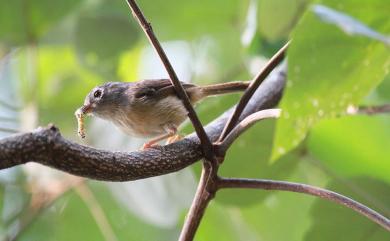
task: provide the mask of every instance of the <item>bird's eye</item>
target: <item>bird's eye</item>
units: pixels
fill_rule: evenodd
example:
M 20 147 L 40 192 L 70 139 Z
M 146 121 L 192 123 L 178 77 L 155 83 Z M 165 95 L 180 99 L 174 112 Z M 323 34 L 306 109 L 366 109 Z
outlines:
M 102 93 L 102 91 L 100 90 L 96 90 L 93 95 L 94 95 L 95 98 L 97 98 L 101 97 Z

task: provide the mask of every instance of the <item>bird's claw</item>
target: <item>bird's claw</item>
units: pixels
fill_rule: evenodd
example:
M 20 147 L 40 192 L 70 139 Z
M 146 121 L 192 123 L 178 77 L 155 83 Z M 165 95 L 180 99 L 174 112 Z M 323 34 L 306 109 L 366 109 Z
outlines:
M 142 151 L 145 150 L 149 149 L 151 148 L 156 149 L 161 146 L 159 144 L 147 142 L 148 143 L 144 143 L 141 149 Z

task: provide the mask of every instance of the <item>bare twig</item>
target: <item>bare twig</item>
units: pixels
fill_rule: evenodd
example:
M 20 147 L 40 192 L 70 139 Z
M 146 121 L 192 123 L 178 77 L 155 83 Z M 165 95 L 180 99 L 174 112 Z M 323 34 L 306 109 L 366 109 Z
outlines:
M 344 196 L 335 192 L 320 188 L 304 184 L 280 181 L 257 179 L 226 178 L 222 178 L 218 181 L 217 188 L 250 188 L 254 189 L 277 190 L 295 192 L 302 193 L 310 195 L 319 197 L 323 199 L 329 200 L 347 207 L 367 217 L 367 218 L 380 225 L 387 230 L 390 231 L 390 220 L 375 211 L 352 199 Z
M 222 143 L 221 142 L 218 146 L 218 151 L 223 155 L 234 141 L 244 132 L 249 128 L 259 121 L 264 119 L 273 118 L 277 118 L 280 116 L 281 110 L 279 109 L 265 109 L 267 110 L 262 110 L 254 113 L 248 116 L 237 125 L 234 128 L 225 138 Z
M 361 106 L 359 107 L 349 106 L 347 110 L 347 114 L 365 114 L 370 115 L 383 114 L 390 113 L 390 104 L 383 104 L 385 105 L 373 106 Z
M 244 93 L 239 102 L 234 112 L 227 123 L 218 141 L 222 142 L 224 139 L 234 127 L 238 121 L 247 104 L 257 89 L 263 81 L 275 68 L 283 59 L 286 51 L 291 41 L 289 41 L 269 60 L 267 64 L 263 69 L 254 79 L 251 84 L 248 88 Z
M 201 220 L 210 201 L 214 198 L 216 190 L 214 181 L 217 179 L 216 172 L 214 172 L 209 163 L 204 162 L 201 176 L 196 193 L 189 211 L 180 234 L 179 241 L 192 241 L 198 228 Z
M 138 21 L 143 30 L 147 36 L 150 42 L 155 49 L 159 56 L 167 72 L 179 98 L 182 100 L 184 106 L 188 112 L 188 116 L 190 119 L 201 142 L 203 151 L 206 158 L 211 161 L 214 159 L 213 151 L 213 147 L 211 142 L 206 133 L 197 115 L 191 104 L 191 103 L 174 70 L 160 43 L 154 33 L 150 23 L 146 19 L 142 12 L 134 0 L 127 0 L 127 2 L 132 11 L 133 15 Z

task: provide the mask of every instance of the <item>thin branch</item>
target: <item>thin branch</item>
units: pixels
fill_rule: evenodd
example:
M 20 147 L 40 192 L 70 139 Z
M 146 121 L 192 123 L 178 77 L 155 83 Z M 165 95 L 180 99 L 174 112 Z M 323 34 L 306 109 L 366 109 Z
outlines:
M 142 12 L 134 0 L 127 0 L 128 5 L 132 11 L 133 15 L 138 21 L 143 30 L 147 36 L 150 42 L 155 49 L 161 60 L 166 70 L 175 89 L 178 96 L 182 101 L 184 106 L 188 112 L 188 115 L 202 144 L 203 151 L 206 158 L 210 161 L 214 159 L 213 151 L 213 147 L 211 142 L 204 129 L 195 111 L 192 106 L 190 101 L 175 72 L 173 68 L 160 43 L 154 33 L 150 23 L 146 19 Z
M 189 241 L 193 240 L 196 232 L 200 224 L 200 222 L 204 215 L 206 209 L 210 201 L 214 198 L 216 190 L 214 183 L 211 184 L 210 181 L 214 182 L 211 175 L 217 177 L 215 171 L 214 173 L 209 163 L 204 162 L 203 165 L 202 172 L 196 193 L 189 211 L 180 234 L 179 241 Z M 213 184 L 213 188 L 209 187 Z
M 251 188 L 255 189 L 276 190 L 287 191 L 301 193 L 319 197 L 323 199 L 329 200 L 336 203 L 347 207 L 365 216 L 369 219 L 378 224 L 390 232 L 390 220 L 377 212 L 358 202 L 352 199 L 332 191 L 304 184 L 290 182 L 269 180 L 257 179 L 224 178 L 222 178 L 218 181 L 217 188 Z
M 262 120 L 272 118 L 277 118 L 280 116 L 281 110 L 279 109 L 265 109 L 267 110 L 262 110 L 254 113 L 248 116 L 237 125 L 234 128 L 225 138 L 222 143 L 218 145 L 218 151 L 223 155 L 228 149 L 235 140 L 244 132 L 249 128 L 259 121 Z
M 383 104 L 385 105 L 373 106 L 361 106 L 359 107 L 349 106 L 347 110 L 347 114 L 352 114 L 350 115 L 357 114 L 365 114 L 369 115 L 384 114 L 390 113 L 390 104 Z
M 58 129 L 53 126 L 48 128 L 39 129 L 33 132 L 10 136 L 0 140 L 0 170 L 11 167 L 24 164 L 28 162 L 36 162 L 78 176 L 107 181 L 124 181 L 135 180 L 155 176 L 162 175 L 180 170 L 190 165 L 204 157 L 200 144 L 199 139 L 196 134 L 192 134 L 180 141 L 164 146 L 143 151 L 125 152 L 112 152 L 93 148 L 77 144 L 62 137 Z M 285 68 L 279 70 L 274 72 L 262 85 L 253 97 L 242 115 L 242 118 L 262 109 L 272 108 L 279 102 L 285 82 Z M 217 119 L 205 127 L 207 133 L 213 142 L 217 140 L 233 109 L 231 109 Z
M 263 81 L 275 68 L 283 59 L 286 51 L 291 41 L 289 41 L 271 58 L 263 69 L 254 79 L 251 84 L 248 88 L 244 93 L 239 102 L 234 112 L 227 123 L 218 141 L 222 142 L 224 139 L 234 127 L 238 121 L 247 104 L 257 89 Z
M 192 241 L 198 228 L 199 228 L 200 222 L 209 203 L 214 197 L 217 190 L 216 183 L 218 181 L 218 177 L 217 173 L 220 165 L 211 166 L 215 162 L 203 162 L 202 174 L 197 190 L 196 194 L 194 198 L 189 212 L 180 235 L 179 241 Z M 258 94 L 266 96 L 269 94 L 273 95 L 272 93 L 262 92 L 269 83 L 268 77 L 264 84 L 260 88 L 259 92 L 257 92 L 249 102 L 247 107 L 242 114 L 243 118 L 249 114 L 248 112 L 256 101 L 256 97 Z M 285 72 L 278 72 L 278 78 L 285 78 Z M 217 160 L 220 164 L 224 159 L 224 155 L 220 155 Z M 226 116 L 226 122 L 230 112 L 223 115 Z M 267 103 L 266 105 L 259 109 L 266 109 Z M 281 93 L 283 88 L 276 91 Z M 215 138 L 219 138 L 219 135 L 214 137 Z M 231 112 L 233 112 L 232 107 Z

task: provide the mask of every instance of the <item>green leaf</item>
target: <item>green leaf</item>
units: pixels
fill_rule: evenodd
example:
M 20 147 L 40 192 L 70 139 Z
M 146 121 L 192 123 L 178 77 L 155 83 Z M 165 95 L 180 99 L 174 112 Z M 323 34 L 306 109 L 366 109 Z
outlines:
M 356 19 L 350 16 L 322 5 L 317 4 L 312 7 L 313 12 L 323 21 L 338 26 L 341 30 L 350 35 L 359 35 L 364 36 L 380 41 L 389 46 L 390 46 L 390 37 L 382 34 L 370 28 Z
M 130 49 L 136 44 L 141 30 L 136 25 L 137 23 L 130 18 L 130 12 L 122 11 L 127 8 L 125 3 L 120 4 L 116 1 L 111 5 L 108 1 L 101 4 L 81 13 L 76 25 L 75 33 L 75 45 L 80 60 L 82 64 L 107 78 L 114 78 L 121 53 Z
M 385 101 L 382 102 L 390 102 L 390 75 L 387 75 L 381 84 L 378 86 L 377 91 L 378 94 L 380 98 L 381 98 Z
M 41 37 L 58 22 L 78 6 L 81 1 L 79 0 L 71 0 L 56 2 L 58 1 L 44 0 L 11 0 L 13 1 L 2 0 L 0 3 L 0 39 L 11 45 L 18 45 L 25 44 L 32 41 L 35 41 Z
M 147 18 L 152 24 L 153 28 L 159 39 L 189 39 L 198 38 L 203 35 L 218 35 L 222 33 L 230 33 L 230 37 L 239 35 L 239 29 L 249 1 L 231 0 L 218 0 L 210 1 L 206 0 L 190 1 L 167 0 L 163 1 L 154 1 L 140 0 L 140 6 Z
M 307 4 L 311 0 L 297 0 L 293 1 L 289 0 L 263 0 L 259 1 L 258 14 L 258 26 L 259 30 L 264 37 L 271 41 L 274 41 L 288 36 L 291 30 L 297 22 L 301 15 L 305 9 Z
M 274 160 L 297 146 L 305 137 L 310 128 L 321 119 L 334 117 L 344 114 L 350 105 L 356 105 L 375 87 L 382 81 L 390 66 L 390 50 L 381 42 L 366 37 L 348 36 L 337 27 L 323 22 L 310 10 L 305 16 L 293 34 L 293 41 L 288 52 L 288 74 L 289 78 L 283 98 L 281 102 L 282 116 L 278 121 L 273 150 L 272 159 Z M 380 32 L 390 32 L 390 22 L 388 18 L 390 10 L 384 10 L 384 1 L 364 1 L 364 3 L 350 0 L 340 4 L 334 0 L 323 1 L 328 6 L 351 15 L 363 22 L 368 26 Z
M 323 121 L 314 127 L 308 139 L 308 147 L 311 154 L 317 159 L 321 161 L 335 173 L 343 176 L 350 177 L 361 175 L 374 177 L 390 183 L 390 167 L 389 163 L 390 149 L 390 118 L 387 116 L 353 116 L 351 117 L 344 117 L 339 119 Z
M 347 240 L 356 240 L 381 241 L 390 239 L 390 233 L 374 222 L 350 209 L 335 203 L 324 200 L 318 198 L 315 203 L 311 211 L 313 219 L 313 223 L 304 240 L 310 241 L 313 240 L 319 241 L 342 240 L 345 236 Z M 389 211 L 390 195 L 390 186 L 384 183 L 374 179 L 364 178 L 358 178 L 356 179 L 349 179 L 345 180 L 349 186 L 353 185 L 355 192 L 350 188 L 333 181 L 329 184 L 327 188 L 338 192 L 354 199 L 362 203 L 388 217 L 390 215 Z

